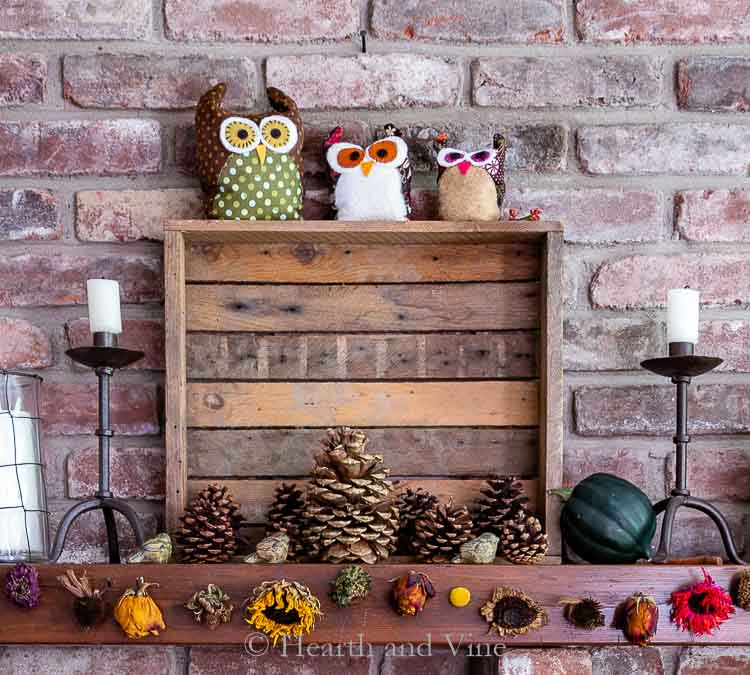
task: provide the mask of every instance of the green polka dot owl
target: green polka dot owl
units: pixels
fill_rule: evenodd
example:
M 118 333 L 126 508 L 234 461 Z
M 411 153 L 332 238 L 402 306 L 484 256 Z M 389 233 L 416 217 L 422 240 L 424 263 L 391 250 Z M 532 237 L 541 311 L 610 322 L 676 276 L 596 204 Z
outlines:
M 196 110 L 196 152 L 199 176 L 206 196 L 206 214 L 212 219 L 257 220 L 295 220 L 301 218 L 303 192 L 301 151 L 304 137 L 302 123 L 295 102 L 278 89 L 268 87 L 267 94 L 274 113 L 236 114 L 225 110 L 221 107 L 227 86 L 222 83 L 217 85 L 201 97 Z

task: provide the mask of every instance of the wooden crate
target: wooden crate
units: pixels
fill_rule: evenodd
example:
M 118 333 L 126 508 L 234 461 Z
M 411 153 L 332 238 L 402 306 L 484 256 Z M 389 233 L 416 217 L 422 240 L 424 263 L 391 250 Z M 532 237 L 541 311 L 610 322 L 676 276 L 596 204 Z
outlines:
M 326 426 L 345 425 L 366 428 L 373 449 L 384 454 L 394 476 L 465 504 L 472 502 L 484 477 L 498 473 L 521 473 L 550 534 L 552 555 L 560 554 L 557 501 L 546 497 L 547 488 L 559 486 L 562 478 L 561 225 L 554 223 L 477 223 L 411 222 L 405 223 L 178 221 L 166 223 L 167 407 L 167 519 L 172 530 L 192 494 L 213 479 L 229 484 L 250 522 L 261 525 L 275 486 L 281 478 L 305 481 Z

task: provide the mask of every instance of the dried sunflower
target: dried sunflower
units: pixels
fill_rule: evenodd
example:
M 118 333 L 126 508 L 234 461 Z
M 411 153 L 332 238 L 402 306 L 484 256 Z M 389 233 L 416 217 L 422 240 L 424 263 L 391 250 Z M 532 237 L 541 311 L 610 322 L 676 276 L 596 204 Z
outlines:
M 592 598 L 562 597 L 559 603 L 565 606 L 563 612 L 566 619 L 577 627 L 583 629 L 592 630 L 605 625 L 605 620 L 601 603 Z
M 264 581 L 255 588 L 245 603 L 245 619 L 246 623 L 265 633 L 275 646 L 279 637 L 285 638 L 287 636 L 300 637 L 311 633 L 314 628 L 316 619 L 322 615 L 319 601 L 304 584 L 282 580 Z
M 528 595 L 521 590 L 503 586 L 495 589 L 492 596 L 480 609 L 480 613 L 490 625 L 490 631 L 494 629 L 501 637 L 521 635 L 545 625 L 548 617 L 544 609 L 539 605 Z

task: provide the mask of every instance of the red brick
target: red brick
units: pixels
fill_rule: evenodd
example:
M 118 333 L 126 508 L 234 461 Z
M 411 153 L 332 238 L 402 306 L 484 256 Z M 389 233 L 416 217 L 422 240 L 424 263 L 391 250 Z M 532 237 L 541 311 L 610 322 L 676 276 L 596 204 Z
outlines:
M 583 244 L 650 242 L 659 241 L 669 238 L 672 230 L 667 228 L 665 214 L 665 200 L 662 193 L 636 189 L 576 189 L 560 190 L 516 188 L 511 185 L 505 200 L 506 207 L 516 208 L 520 214 L 526 214 L 533 208 L 541 208 L 544 220 L 560 220 L 565 226 L 565 240 L 572 243 Z
M 16 675 L 20 673 L 36 673 L 40 674 L 65 672 L 71 675 L 81 675 L 85 673 L 95 673 L 99 675 L 132 675 L 151 672 L 163 675 L 181 675 L 185 658 L 182 648 L 140 645 L 136 648 L 125 646 L 109 646 L 99 645 L 83 647 L 63 646 L 8 646 L 0 649 L 0 675 Z
M 688 557 L 701 555 L 716 556 L 726 556 L 717 528 L 713 522 L 703 514 L 693 511 L 682 509 L 678 514 L 672 541 L 672 555 L 676 557 Z M 740 554 L 745 549 L 747 522 L 742 513 L 734 510 L 731 505 L 721 505 L 721 509 L 728 521 Z M 653 541 L 654 547 L 658 546 L 659 538 L 658 528 Z
M 11 176 L 30 176 L 43 175 L 60 176 L 93 175 L 109 176 L 157 173 L 161 168 L 161 131 L 159 123 L 153 120 L 129 119 L 112 120 L 68 120 L 60 121 L 0 122 L 0 144 L 5 150 L 0 157 L 0 175 Z
M 746 175 L 748 171 L 747 147 L 750 142 L 750 127 L 736 124 L 671 123 L 662 125 L 603 126 L 579 128 L 577 136 L 577 153 L 584 172 L 594 175 L 642 175 L 663 174 L 686 175 Z
M 330 131 L 335 126 L 341 126 L 344 130 L 343 140 L 365 146 L 369 144 L 372 140 L 368 124 L 363 121 L 349 120 L 334 123 L 330 122 L 322 123 L 313 121 L 305 124 L 305 135 L 303 151 L 304 167 L 305 176 L 325 174 L 327 170 L 327 166 L 322 150 L 322 146 Z
M 152 6 L 150 0 L 129 0 L 125 2 L 100 2 L 82 3 L 77 0 L 15 0 L 5 4 L 0 12 L 0 38 L 47 39 L 147 39 L 152 33 Z
M 409 2 L 400 2 L 396 0 L 376 0 L 373 5 L 372 16 L 372 28 L 377 37 L 390 40 L 414 39 L 452 42 L 463 44 L 468 42 L 483 43 L 538 43 L 561 42 L 565 33 L 563 18 L 564 6 L 562 0 L 516 0 L 512 3 L 498 2 L 494 0 L 476 0 L 459 4 L 450 0 L 413 0 Z
M 419 107 L 439 107 L 455 105 L 459 97 L 461 76 L 458 64 L 450 60 L 413 54 L 393 54 L 346 56 L 331 56 L 320 54 L 300 56 L 273 56 L 268 59 L 266 69 L 268 83 L 292 94 L 299 107 L 306 109 L 345 109 L 349 108 L 384 109 Z
M 46 368 L 53 364 L 53 356 L 51 343 L 49 335 L 40 327 L 26 320 L 6 317 L 1 317 L 0 322 L 0 368 Z
M 676 226 L 681 238 L 691 241 L 750 241 L 750 190 L 698 190 L 679 192 L 675 198 Z
M 123 332 L 119 337 L 119 345 L 123 347 L 143 351 L 145 354 L 144 358 L 128 367 L 139 370 L 164 370 L 165 366 L 164 326 L 162 320 L 148 319 L 124 319 L 123 324 Z M 87 317 L 67 322 L 66 327 L 67 338 L 70 347 L 76 347 L 90 345 L 92 338 Z
M 716 43 L 746 42 L 750 40 L 750 16 L 747 11 L 746 0 L 665 0 L 579 0 L 576 4 L 576 25 L 582 40 L 594 42 Z
M 677 671 L 677 675 L 745 675 L 750 671 L 750 648 L 744 647 L 689 647 L 680 653 Z
M 625 477 L 635 484 L 653 499 L 663 498 L 665 491 L 665 476 L 666 464 L 664 458 L 649 450 L 624 447 L 616 441 L 605 442 L 601 447 L 593 448 L 574 445 L 566 445 L 564 453 L 564 485 L 573 487 L 585 478 L 594 473 L 603 472 Z
M 303 218 L 306 220 L 325 220 L 333 218 L 330 191 L 328 188 L 312 190 L 308 189 L 305 190 L 303 208 Z
M 119 281 L 122 302 L 131 303 L 160 301 L 163 296 L 162 268 L 159 258 L 143 255 L 99 256 L 93 257 L 58 255 L 50 256 L 28 254 L 0 257 L 0 306 L 11 307 L 86 304 L 86 280 L 90 278 L 111 278 Z
M 30 104 L 43 103 L 46 97 L 47 75 L 47 63 L 43 56 L 31 54 L 0 53 L 0 107 Z
M 510 149 L 506 161 L 506 167 L 511 171 L 526 171 L 532 173 L 548 173 L 561 171 L 566 168 L 567 144 L 567 129 L 560 125 L 548 125 L 536 124 L 509 126 L 492 123 L 457 122 L 453 120 L 446 120 L 429 126 L 413 125 L 401 130 L 410 146 L 411 160 L 416 172 L 435 172 L 436 166 L 433 142 L 436 136 L 441 133 L 447 133 L 450 145 L 468 150 L 484 148 L 491 144 L 494 133 L 502 132 L 506 135 Z
M 679 255 L 629 256 L 601 264 L 590 285 L 591 300 L 594 307 L 612 309 L 654 308 L 665 306 L 668 289 L 688 286 L 700 290 L 701 305 L 734 306 L 750 303 L 750 273 L 746 256 L 730 254 L 685 254 Z
M 472 90 L 474 103 L 479 106 L 515 109 L 522 108 L 611 108 L 652 107 L 658 104 L 661 93 L 664 66 L 660 59 L 636 56 L 606 56 L 556 57 L 510 57 L 482 58 L 472 64 Z
M 578 318 L 566 320 L 564 324 L 564 367 L 568 371 L 640 370 L 640 361 L 665 353 L 665 342 L 662 325 L 653 322 L 629 318 Z
M 303 675 L 329 675 L 333 670 L 351 675 L 370 675 L 370 657 L 349 656 L 347 646 L 342 646 L 342 656 L 310 656 L 297 654 L 297 641 L 289 644 L 286 655 L 282 652 L 280 647 L 268 649 L 267 653 L 250 656 L 244 649 L 236 647 L 223 648 L 217 647 L 191 647 L 189 675 L 282 675 L 293 672 Z M 255 649 L 260 649 L 262 642 L 255 642 Z M 306 641 L 302 646 L 303 650 L 309 645 Z M 364 648 L 365 654 L 367 649 L 366 644 Z
M 303 42 L 337 40 L 344 40 L 357 32 L 359 28 L 359 3 L 354 0 L 308 0 L 303 3 L 275 2 L 271 0 L 166 0 L 164 7 L 167 37 L 173 40 L 190 41 L 233 41 L 242 40 L 265 43 Z
M 619 387 L 580 387 L 574 391 L 575 430 L 579 435 L 590 436 L 644 435 L 674 434 L 675 416 L 675 388 L 671 386 L 623 386 Z M 750 394 L 750 385 L 738 384 L 716 384 L 698 385 L 692 384 L 688 396 L 690 411 L 689 429 L 691 434 L 713 434 L 746 433 L 750 432 L 750 408 L 746 405 Z
M 44 382 L 41 399 L 41 412 L 44 419 L 44 429 L 47 434 L 74 435 L 91 434 L 98 427 L 97 388 L 93 374 L 93 384 L 67 384 Z M 116 378 L 111 386 L 111 425 L 117 435 L 154 435 L 160 432 L 157 407 L 157 387 L 152 384 L 119 384 Z
M 731 111 L 746 112 L 750 111 L 750 93 L 747 86 L 750 76 L 750 58 L 736 57 L 721 57 L 699 56 L 681 60 L 677 65 L 677 96 L 680 107 L 688 110 L 709 111 Z
M 88 512 L 76 520 L 70 530 L 59 563 L 99 563 L 108 562 L 106 532 L 101 512 Z M 124 517 L 116 513 L 117 528 L 120 541 L 121 556 L 125 557 L 135 550 L 135 538 L 128 522 Z M 136 509 L 146 537 L 153 536 L 158 530 L 158 519 L 156 514 Z M 54 532 L 63 515 L 75 502 L 69 501 L 52 504 L 50 518 L 51 527 Z M 123 672 L 133 672 L 131 669 Z
M 161 448 L 126 447 L 114 449 L 111 454 L 110 466 L 112 490 L 116 497 L 127 499 L 163 500 L 165 496 L 165 451 Z M 98 490 L 98 449 L 93 446 L 69 454 L 67 462 L 67 475 L 68 497 L 75 499 L 93 495 Z
M 433 647 L 423 647 L 421 653 L 419 650 L 419 643 L 415 643 L 413 647 L 407 645 L 403 654 L 386 653 L 379 675 L 464 675 L 467 671 L 467 658 L 461 649 L 455 654 L 448 649 L 440 649 Z M 460 636 L 456 636 L 454 641 L 458 642 Z
M 750 323 L 745 320 L 724 320 L 702 321 L 700 326 L 699 353 L 715 356 L 725 359 L 723 363 L 718 370 L 741 372 L 750 372 L 750 354 L 746 347 L 750 342 Z
M 64 60 L 64 97 L 80 107 L 110 108 L 182 109 L 194 107 L 201 95 L 218 82 L 229 82 L 226 101 L 228 106 L 249 107 L 253 105 L 256 95 L 256 68 L 252 60 L 244 57 L 214 58 L 200 56 L 166 57 L 155 58 L 150 55 L 97 54 L 66 56 Z
M 140 240 L 164 240 L 163 223 L 164 219 L 198 219 L 204 216 L 204 206 L 202 192 L 198 189 L 181 189 L 102 191 L 85 191 L 76 193 L 76 233 L 79 240 L 86 241 L 111 241 L 128 242 Z
M 412 188 L 411 195 L 412 215 L 412 219 L 417 220 L 433 220 L 438 219 L 438 194 L 437 189 Z
M 703 441 L 701 445 L 701 451 L 690 453 L 688 463 L 688 473 L 691 492 L 697 496 L 708 500 L 731 501 L 750 501 L 750 452 L 739 448 L 703 447 L 708 446 L 710 442 Z M 669 455 L 667 465 L 668 486 L 671 490 L 674 474 L 674 455 Z
M 0 190 L 0 240 L 53 240 L 60 239 L 63 235 L 63 228 L 60 216 L 58 200 L 54 193 L 48 190 L 29 188 L 25 189 L 16 189 Z
M 545 649 L 514 649 L 510 648 L 499 658 L 498 675 L 517 675 L 521 673 L 525 675 L 592 675 L 592 663 L 590 654 L 586 650 L 576 649 L 555 648 Z
M 175 131 L 174 150 L 176 167 L 179 172 L 185 175 L 192 176 L 197 176 L 196 163 L 196 137 L 194 124 L 190 123 L 176 126 Z
M 651 647 L 605 647 L 592 651 L 592 664 L 594 673 L 606 673 L 612 675 L 624 675 L 628 673 L 643 675 L 664 675 L 664 667 L 659 649 Z

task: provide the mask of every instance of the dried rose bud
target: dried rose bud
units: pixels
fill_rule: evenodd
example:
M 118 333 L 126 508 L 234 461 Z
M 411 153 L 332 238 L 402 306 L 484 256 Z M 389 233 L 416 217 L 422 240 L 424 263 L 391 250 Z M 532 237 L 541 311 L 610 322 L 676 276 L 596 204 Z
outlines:
M 25 563 L 18 563 L 7 572 L 5 579 L 5 592 L 8 598 L 18 605 L 25 608 L 33 608 L 39 605 L 41 590 L 39 583 L 38 574 L 36 568 Z
M 399 615 L 413 616 L 422 611 L 428 599 L 434 597 L 435 591 L 432 583 L 427 574 L 411 571 L 391 581 L 393 584 L 391 596 L 394 608 Z
M 648 645 L 656 634 L 659 616 L 659 609 L 653 598 L 642 593 L 636 593 L 628 598 L 618 609 L 616 619 L 616 626 L 622 630 L 627 640 L 633 644 L 641 646 Z

